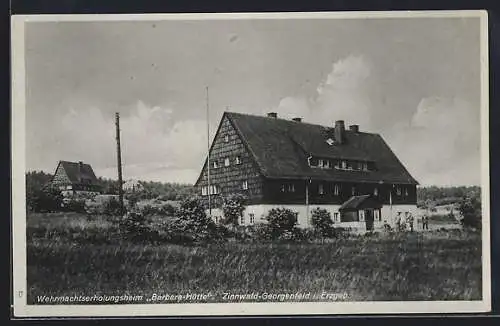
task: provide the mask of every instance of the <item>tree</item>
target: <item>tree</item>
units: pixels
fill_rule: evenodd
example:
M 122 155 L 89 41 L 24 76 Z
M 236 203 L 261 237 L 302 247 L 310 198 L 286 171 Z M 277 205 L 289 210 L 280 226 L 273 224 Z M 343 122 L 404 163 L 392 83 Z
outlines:
M 245 209 L 246 198 L 240 194 L 233 194 L 224 199 L 222 207 L 224 218 L 223 224 L 230 225 L 234 228 L 237 227 Z
M 47 187 L 41 190 L 36 190 L 29 194 L 32 198 L 30 200 L 32 209 L 36 212 L 52 212 L 61 210 L 62 205 L 63 201 L 63 198 L 59 190 L 52 187 Z
M 318 208 L 311 211 L 311 222 L 314 229 L 318 232 L 324 237 L 328 237 L 332 235 L 333 227 L 333 222 L 331 218 L 331 214 L 325 209 Z
M 285 237 L 286 238 L 290 236 L 292 237 L 296 230 L 297 222 L 297 213 L 289 209 L 285 208 L 272 208 L 266 217 L 271 238 L 276 239 Z
M 198 197 L 191 197 L 183 201 L 176 213 L 180 225 L 182 225 L 181 229 L 195 241 L 201 241 L 209 239 L 216 233 L 216 228 L 215 224 L 206 214 L 202 203 Z
M 481 210 L 481 204 L 480 200 L 476 197 L 465 197 L 459 204 L 459 210 L 462 217 L 461 222 L 462 226 L 466 227 L 481 228 L 482 215 Z

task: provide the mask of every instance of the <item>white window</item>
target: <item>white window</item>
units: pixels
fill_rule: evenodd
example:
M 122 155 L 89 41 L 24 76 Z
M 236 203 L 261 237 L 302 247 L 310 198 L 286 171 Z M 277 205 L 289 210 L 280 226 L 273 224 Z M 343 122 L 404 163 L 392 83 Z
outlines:
M 229 158 L 225 158 L 224 163 L 224 164 L 226 167 L 230 165 L 230 159 Z
M 338 196 L 340 192 L 340 188 L 338 184 L 335 184 L 334 187 L 334 195 Z
M 288 185 L 288 191 L 291 192 L 295 192 L 295 187 L 293 183 L 289 184 Z
M 229 136 L 227 135 L 225 135 L 224 140 L 224 142 L 229 142 Z
M 239 156 L 238 155 L 235 159 L 235 164 L 238 164 L 236 165 L 241 164 L 241 160 Z
M 364 211 L 359 211 L 359 221 L 361 222 L 365 221 L 365 216 Z
M 244 180 L 242 183 L 242 188 L 243 190 L 247 190 L 248 188 L 248 184 L 247 180 Z
M 368 171 L 368 163 L 367 162 L 363 162 L 363 167 L 362 167 L 364 171 Z
M 334 214 L 334 221 L 338 222 L 339 220 L 339 214 L 340 213 L 336 212 Z
M 250 224 L 254 224 L 255 222 L 255 214 L 251 213 L 249 215 Z
M 397 187 L 396 190 L 397 195 L 401 195 L 401 187 Z
M 409 189 L 405 188 L 405 196 L 408 196 L 408 190 Z
M 219 193 L 219 189 L 218 186 L 214 185 L 211 185 L 209 188 L 209 193 L 210 195 L 214 195 Z
M 329 137 L 326 141 L 329 146 L 330 144 L 330 146 L 334 144 L 334 140 L 330 138 Z
M 318 167 L 323 168 L 324 164 L 324 160 L 323 159 L 319 159 L 318 162 Z
M 282 184 L 281 187 L 280 191 L 281 189 L 281 192 L 285 192 L 285 184 Z
M 342 160 L 341 163 L 341 167 L 342 169 L 346 169 L 347 167 L 347 162 L 344 160 Z
M 72 185 L 69 185 L 67 186 L 66 187 L 67 190 L 72 190 Z
M 325 168 L 330 169 L 331 167 L 331 161 L 329 160 L 325 160 L 324 162 L 324 166 Z
M 318 194 L 323 195 L 324 193 L 324 189 L 323 184 L 318 184 Z
M 216 168 L 214 169 L 218 168 L 218 163 L 219 162 L 215 161 L 213 163 L 213 168 Z
M 207 186 L 204 186 L 201 188 L 202 196 L 206 196 L 208 194 L 208 190 Z
M 375 196 L 378 196 L 378 189 L 379 188 L 375 187 L 373 193 Z

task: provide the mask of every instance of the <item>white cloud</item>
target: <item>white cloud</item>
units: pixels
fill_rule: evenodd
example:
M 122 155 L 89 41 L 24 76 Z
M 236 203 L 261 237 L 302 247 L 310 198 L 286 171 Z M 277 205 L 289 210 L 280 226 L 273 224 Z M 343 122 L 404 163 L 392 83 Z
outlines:
M 276 110 L 281 117 L 290 118 L 295 116 L 302 117 L 308 122 L 333 125 L 335 120 L 344 120 L 346 124 L 357 124 L 362 126 L 362 128 L 370 128 L 371 120 L 369 89 L 368 81 L 371 75 L 371 70 L 370 63 L 362 56 L 351 55 L 343 59 L 337 61 L 332 64 L 332 69 L 326 77 L 317 87 L 315 96 L 311 99 L 298 96 L 296 97 L 287 97 L 281 100 Z
M 206 129 L 206 123 L 202 120 L 185 120 L 173 121 L 171 108 L 151 107 L 139 101 L 136 108 L 128 115 L 122 115 L 120 120 L 123 173 L 125 178 L 135 178 L 169 182 L 194 182 L 198 174 L 206 152 L 206 132 L 200 132 Z M 63 117 L 60 137 L 63 141 L 60 147 L 59 159 L 80 160 L 90 163 L 101 176 L 116 178 L 116 157 L 115 122 L 113 117 L 105 117 L 97 107 L 78 111 L 71 110 Z
M 480 134 L 479 109 L 475 109 L 471 104 L 458 98 L 429 97 L 421 100 L 412 117 L 410 125 L 405 128 L 400 127 L 388 130 L 387 135 L 394 150 L 410 171 L 424 185 L 443 185 L 480 184 L 480 146 L 478 134 Z
M 325 125 L 333 125 L 335 120 L 344 120 L 346 124 L 359 124 L 362 131 L 380 132 L 391 147 L 413 176 L 423 185 L 447 185 L 480 184 L 480 137 L 479 110 L 470 103 L 458 97 L 452 98 L 437 96 L 430 96 L 422 99 L 407 123 L 401 120 L 385 123 L 385 127 L 381 129 L 373 123 L 373 118 L 379 113 L 380 106 L 373 105 L 372 95 L 376 93 L 377 81 L 372 72 L 370 61 L 362 56 L 351 55 L 333 63 L 332 69 L 324 80 L 319 84 L 314 98 L 310 99 L 298 96 L 283 98 L 276 109 L 280 117 L 289 118 L 296 116 L 303 117 L 305 121 Z

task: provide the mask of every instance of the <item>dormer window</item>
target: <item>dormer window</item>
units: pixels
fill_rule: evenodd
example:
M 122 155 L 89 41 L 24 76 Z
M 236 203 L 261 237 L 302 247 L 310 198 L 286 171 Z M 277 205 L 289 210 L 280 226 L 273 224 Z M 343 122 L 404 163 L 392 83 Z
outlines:
M 225 158 L 224 163 L 224 165 L 227 166 L 225 167 L 230 166 L 230 159 L 229 158 Z

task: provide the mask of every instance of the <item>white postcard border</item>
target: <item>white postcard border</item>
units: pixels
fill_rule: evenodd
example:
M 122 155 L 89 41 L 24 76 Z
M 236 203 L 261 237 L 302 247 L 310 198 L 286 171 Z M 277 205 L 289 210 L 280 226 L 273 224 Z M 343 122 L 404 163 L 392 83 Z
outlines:
M 489 146 L 488 30 L 487 11 L 418 11 L 285 13 L 166 14 L 70 15 L 16 15 L 11 17 L 12 73 L 12 183 L 13 293 L 13 317 L 97 317 L 142 316 L 222 316 L 263 315 L 386 314 L 431 313 L 474 313 L 491 311 L 490 229 Z M 26 236 L 25 184 L 25 55 L 24 30 L 25 22 L 74 21 L 86 22 L 95 21 L 169 20 L 281 19 L 351 19 L 424 18 L 480 17 L 481 33 L 481 128 L 482 210 L 483 214 L 482 251 L 483 256 L 482 281 L 482 290 L 483 300 L 473 301 L 432 301 L 350 302 L 315 302 L 301 303 L 297 302 L 241 303 L 171 304 L 75 305 L 27 305 Z

